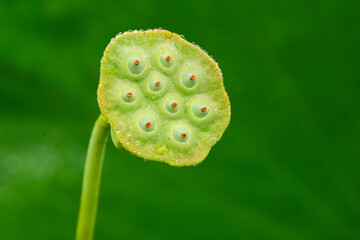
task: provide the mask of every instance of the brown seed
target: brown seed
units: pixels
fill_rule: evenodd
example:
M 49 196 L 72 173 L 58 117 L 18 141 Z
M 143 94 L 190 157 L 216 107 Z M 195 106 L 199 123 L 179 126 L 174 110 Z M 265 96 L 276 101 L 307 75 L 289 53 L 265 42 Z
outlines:
M 127 95 L 128 98 L 130 98 L 134 95 L 130 92 L 128 92 Z
M 196 76 L 195 78 L 195 75 L 191 75 L 190 78 L 190 80 L 195 80 Z
M 148 128 L 152 127 L 151 126 L 151 122 L 146 122 L 145 126 Z
M 155 86 L 159 87 L 161 84 L 158 80 L 156 83 L 155 81 Z
M 188 137 L 187 136 L 187 134 L 185 133 L 181 133 L 181 137 L 184 138 Z
M 201 110 L 202 112 L 206 112 L 207 108 L 206 107 L 202 107 Z
M 174 108 L 177 107 L 178 104 L 175 102 L 174 102 L 170 105 Z
M 135 60 L 134 63 L 134 65 L 139 65 L 140 63 L 140 61 L 139 60 Z
M 168 55 L 166 58 L 166 61 L 170 61 L 171 59 L 170 55 L 169 57 Z

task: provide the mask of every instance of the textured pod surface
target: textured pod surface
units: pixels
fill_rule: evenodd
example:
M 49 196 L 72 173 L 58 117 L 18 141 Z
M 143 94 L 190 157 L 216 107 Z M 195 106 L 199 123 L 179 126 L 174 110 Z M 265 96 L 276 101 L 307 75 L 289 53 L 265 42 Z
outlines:
M 135 31 L 122 34 L 113 39 L 107 47 L 101 62 L 100 84 L 98 90 L 98 101 L 102 113 L 111 125 L 114 144 L 121 149 L 143 158 L 167 163 L 174 166 L 186 166 L 200 163 L 208 154 L 211 148 L 221 137 L 230 122 L 230 105 L 228 97 L 223 85 L 222 75 L 217 63 L 198 47 L 184 40 L 180 36 L 165 30 L 150 30 L 148 31 Z

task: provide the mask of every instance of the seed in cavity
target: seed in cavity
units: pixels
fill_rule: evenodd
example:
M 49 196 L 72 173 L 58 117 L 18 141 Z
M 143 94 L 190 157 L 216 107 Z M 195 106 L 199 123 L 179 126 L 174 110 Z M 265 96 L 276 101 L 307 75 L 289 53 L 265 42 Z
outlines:
M 183 85 L 187 88 L 193 88 L 196 84 L 197 80 L 198 80 L 195 74 L 196 73 L 190 72 L 185 72 L 182 77 L 182 81 Z
M 150 90 L 152 90 L 154 92 L 158 92 L 163 89 L 163 85 L 161 80 L 159 79 L 152 79 L 154 80 L 150 81 L 149 86 Z
M 150 115 L 145 115 L 140 118 L 138 123 L 140 128 L 145 132 L 151 133 L 155 128 L 155 124 L 156 125 L 154 117 Z
M 121 97 L 124 102 L 129 103 L 134 102 L 136 99 L 136 92 L 135 92 L 131 89 L 124 89 L 121 93 Z
M 205 102 L 200 101 L 196 101 L 198 102 L 193 103 L 192 108 L 193 115 L 197 118 L 203 118 L 207 116 L 210 110 Z
M 184 143 L 188 141 L 190 134 L 189 130 L 185 127 L 181 125 L 178 125 L 173 128 L 172 133 L 174 140 L 178 141 L 176 142 Z
M 131 73 L 136 75 L 141 74 L 144 70 L 146 66 L 145 62 L 142 58 L 137 56 L 134 56 L 130 58 L 128 64 L 128 68 Z
M 174 66 L 174 59 L 170 53 L 165 53 L 161 55 L 160 60 L 161 65 L 166 68 L 170 68 Z
M 165 106 L 168 112 L 172 113 L 176 113 L 178 111 L 179 107 L 177 101 L 174 99 L 170 99 L 166 102 Z

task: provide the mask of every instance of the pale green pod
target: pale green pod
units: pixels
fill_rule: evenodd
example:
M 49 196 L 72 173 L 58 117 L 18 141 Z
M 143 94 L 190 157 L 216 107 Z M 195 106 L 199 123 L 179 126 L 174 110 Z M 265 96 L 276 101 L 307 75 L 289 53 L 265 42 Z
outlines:
M 223 85 L 222 75 L 217 63 L 198 47 L 186 41 L 179 36 L 166 30 L 151 30 L 147 31 L 135 31 L 122 34 L 113 39 L 107 47 L 101 62 L 100 84 L 98 90 L 98 101 L 102 113 L 111 126 L 113 143 L 119 148 L 142 158 L 167 163 L 174 166 L 187 166 L 199 163 L 207 156 L 211 148 L 222 136 L 230 121 L 230 105 L 228 97 Z

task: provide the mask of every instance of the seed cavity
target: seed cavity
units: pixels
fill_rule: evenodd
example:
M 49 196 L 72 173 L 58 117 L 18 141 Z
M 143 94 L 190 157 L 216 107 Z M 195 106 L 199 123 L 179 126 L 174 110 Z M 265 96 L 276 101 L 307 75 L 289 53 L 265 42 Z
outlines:
M 137 75 L 141 73 L 142 73 L 145 68 L 145 64 L 146 65 L 144 61 L 141 57 L 136 56 L 132 56 L 134 57 L 131 57 L 128 63 L 128 67 L 130 72 Z
M 174 64 L 174 60 L 171 54 L 169 53 L 165 53 L 160 57 L 160 61 L 163 66 L 167 68 L 171 68 Z
M 139 126 L 143 131 L 148 132 L 152 132 L 155 128 L 155 122 L 154 118 L 150 115 L 145 115 L 141 117 L 138 122 Z
M 182 82 L 185 87 L 190 88 L 194 87 L 197 81 L 197 78 L 195 74 L 191 72 L 187 72 L 183 74 L 182 78 Z
M 189 130 L 185 127 L 180 125 L 173 127 L 172 133 L 173 137 L 176 141 L 184 143 L 184 142 L 188 141 L 189 137 Z
M 199 101 L 195 102 L 192 106 L 192 111 L 194 116 L 198 118 L 203 118 L 208 115 L 209 110 L 207 105 L 205 105 L 207 104 L 201 101 Z
M 159 79 L 154 79 L 149 83 L 149 87 L 152 91 L 157 92 L 161 90 L 162 90 L 163 86 L 162 81 Z
M 173 113 L 177 112 L 179 108 L 178 103 L 175 99 L 170 99 L 166 102 L 165 106 L 168 112 Z
M 130 89 L 126 89 L 121 92 L 121 98 L 122 98 L 124 102 L 129 103 L 133 102 L 134 100 L 135 102 L 136 96 L 136 95 L 134 91 Z

